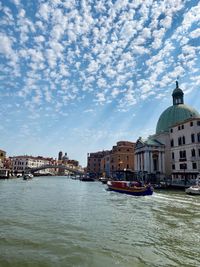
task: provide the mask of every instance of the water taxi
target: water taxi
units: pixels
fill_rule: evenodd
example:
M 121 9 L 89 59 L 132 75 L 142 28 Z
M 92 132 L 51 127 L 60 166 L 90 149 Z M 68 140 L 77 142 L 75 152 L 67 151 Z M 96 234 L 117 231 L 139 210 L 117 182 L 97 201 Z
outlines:
M 137 182 L 119 181 L 109 181 L 107 182 L 108 190 L 116 191 L 116 192 L 128 194 L 136 196 L 141 196 L 152 195 L 153 193 L 153 187 L 150 185 L 151 184 L 142 186 L 141 184 Z
M 200 195 L 200 175 L 199 175 L 196 180 L 196 185 L 193 185 L 186 189 L 185 191 L 187 194 L 196 195 Z

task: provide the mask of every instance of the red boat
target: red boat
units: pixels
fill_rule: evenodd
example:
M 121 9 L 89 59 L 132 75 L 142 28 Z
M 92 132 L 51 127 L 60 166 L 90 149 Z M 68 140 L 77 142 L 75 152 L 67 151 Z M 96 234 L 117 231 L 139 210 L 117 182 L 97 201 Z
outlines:
M 107 184 L 109 190 L 115 191 L 120 193 L 131 194 L 129 195 L 139 196 L 152 195 L 153 193 L 153 188 L 150 184 L 142 186 L 139 182 L 118 181 L 108 181 Z

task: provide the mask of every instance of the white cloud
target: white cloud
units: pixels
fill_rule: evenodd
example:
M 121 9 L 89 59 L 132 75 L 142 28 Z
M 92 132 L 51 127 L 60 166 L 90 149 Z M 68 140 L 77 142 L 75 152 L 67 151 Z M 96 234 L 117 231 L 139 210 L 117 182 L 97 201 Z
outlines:
M 6 34 L 2 33 L 0 33 L 0 41 L 1 39 L 0 46 L 0 53 L 4 54 L 7 57 L 11 57 L 14 53 L 13 49 L 12 48 L 13 43 L 11 39 L 12 38 L 9 38 Z

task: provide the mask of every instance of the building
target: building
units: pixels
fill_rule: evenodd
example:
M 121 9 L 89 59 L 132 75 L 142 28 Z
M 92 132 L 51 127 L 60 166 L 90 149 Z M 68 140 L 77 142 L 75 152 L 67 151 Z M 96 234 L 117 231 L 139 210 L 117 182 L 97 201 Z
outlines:
M 0 161 L 3 162 L 5 160 L 6 156 L 6 152 L 0 149 Z
M 107 155 L 111 152 L 109 151 L 98 151 L 100 152 L 88 153 L 87 160 L 87 172 L 90 177 L 97 178 L 101 176 L 102 174 L 101 164 L 101 160 Z
M 184 95 L 183 91 L 179 87 L 178 82 L 176 82 L 176 87 L 172 93 L 173 105 L 168 108 L 161 114 L 157 123 L 156 129 L 156 133 L 148 138 L 146 141 L 141 138 L 137 140 L 135 148 L 135 169 L 137 173 L 138 178 L 145 180 L 149 180 L 153 182 L 157 182 L 160 180 L 167 179 L 172 177 L 172 170 L 174 174 L 179 170 L 177 164 L 173 165 L 172 162 L 172 148 L 174 145 L 172 135 L 173 128 L 177 125 L 184 125 L 186 121 L 196 119 L 198 120 L 200 118 L 200 114 L 194 109 L 184 104 Z M 182 132 L 183 135 L 188 135 L 185 133 L 186 129 L 184 128 Z
M 78 167 L 79 165 L 79 161 L 71 159 L 68 160 L 68 165 L 75 166 L 73 167 Z
M 184 183 L 185 185 L 189 182 L 195 183 L 195 179 L 200 171 L 200 118 L 191 118 L 181 123 L 177 124 L 170 129 L 171 151 L 172 176 L 173 185 L 174 184 Z
M 41 167 L 45 165 L 54 165 L 54 160 L 51 158 L 45 158 L 41 156 L 36 157 L 24 155 L 25 156 L 19 156 L 11 157 L 12 167 L 13 172 L 22 173 L 29 169 Z M 54 169 L 50 168 L 48 169 L 44 169 L 36 172 L 39 174 L 54 174 Z
M 58 154 L 58 160 L 62 160 L 63 154 L 61 150 Z
M 127 170 L 134 172 L 134 151 L 135 143 L 127 141 L 119 141 L 112 149 L 109 154 L 109 158 L 107 154 L 105 161 L 105 167 L 104 171 L 105 171 L 107 176 L 112 177 L 116 177 L 118 174 L 123 172 Z
M 112 147 L 112 150 L 102 151 L 94 153 L 89 153 L 88 156 L 87 172 L 92 176 L 97 177 L 103 176 L 110 177 L 117 177 L 119 173 L 128 170 L 132 172 L 134 171 L 134 147 L 135 143 L 127 141 L 119 141 L 116 145 Z

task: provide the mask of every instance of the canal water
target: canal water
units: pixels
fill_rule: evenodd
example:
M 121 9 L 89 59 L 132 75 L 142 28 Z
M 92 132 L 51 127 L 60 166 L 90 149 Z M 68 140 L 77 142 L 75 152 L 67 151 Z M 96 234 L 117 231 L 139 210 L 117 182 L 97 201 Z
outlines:
M 72 180 L 67 177 L 38 177 L 26 182 L 21 179 L 5 180 L 0 180 L 0 267 L 10 266 L 15 267 L 53 267 L 57 266 L 62 267 L 110 267 L 114 266 L 127 267 L 154 267 L 181 266 L 200 267 L 200 197 L 188 196 L 184 192 L 166 191 L 155 192 L 153 196 L 137 197 L 106 191 L 106 186 L 98 182 L 82 182 L 78 180 Z

